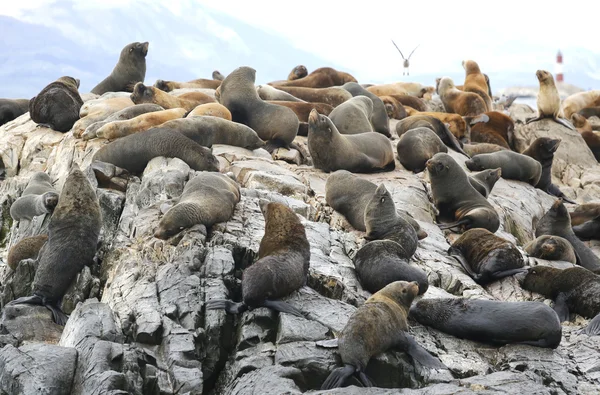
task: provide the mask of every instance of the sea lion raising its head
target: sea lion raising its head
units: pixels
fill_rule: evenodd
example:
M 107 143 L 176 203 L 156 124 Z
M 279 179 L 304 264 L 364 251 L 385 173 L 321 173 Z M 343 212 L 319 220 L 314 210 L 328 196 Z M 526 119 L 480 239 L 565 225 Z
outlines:
M 146 56 L 148 52 L 149 42 L 140 43 L 139 41 L 126 45 L 122 50 L 117 64 L 112 71 L 111 74 L 91 90 L 91 93 L 101 95 L 107 92 L 121 92 L 119 91 L 131 92 L 136 83 L 144 81 L 146 72 Z
M 495 169 L 490 169 L 482 171 L 475 175 L 469 176 L 469 181 L 472 186 L 483 196 L 487 198 L 491 192 L 495 184 L 501 177 L 501 168 Z
M 550 72 L 543 70 L 537 70 L 536 75 L 538 79 L 540 86 L 539 92 L 537 98 L 537 102 L 538 116 L 531 118 L 526 121 L 526 124 L 546 118 L 551 118 L 556 122 L 572 130 L 575 130 L 574 126 L 565 119 L 563 117 L 563 113 L 561 109 L 560 97 L 552 75 Z
M 448 77 L 445 77 L 440 80 L 439 89 L 439 94 L 445 109 L 450 113 L 455 113 L 464 116 L 477 116 L 488 111 L 485 101 L 476 93 L 461 91 L 456 88 L 452 79 Z

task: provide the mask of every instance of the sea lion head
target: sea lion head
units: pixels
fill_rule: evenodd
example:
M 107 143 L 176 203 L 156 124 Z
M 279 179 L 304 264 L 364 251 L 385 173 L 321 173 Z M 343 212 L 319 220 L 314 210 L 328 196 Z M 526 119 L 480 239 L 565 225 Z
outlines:
M 289 80 L 294 80 L 306 77 L 308 74 L 307 68 L 303 65 L 299 65 L 295 67 L 294 68 L 288 77 Z
M 583 116 L 577 113 L 573 113 L 575 114 L 572 114 L 571 118 L 573 125 L 577 128 L 583 128 L 586 124 L 588 122 L 586 118 Z
M 395 205 L 393 201 L 392 196 L 383 183 L 377 187 L 372 197 L 365 208 L 364 214 L 366 218 L 371 218 L 373 213 L 378 213 L 381 215 L 394 215 L 395 209 Z
M 392 103 L 388 101 L 384 101 L 386 112 L 389 118 L 395 118 L 397 113 L 395 108 Z
M 249 81 L 253 83 L 251 84 L 254 84 L 256 77 L 256 71 L 254 68 L 246 66 L 241 66 L 234 70 L 225 80 L 228 80 L 230 76 L 231 78 L 235 77 L 235 81 L 241 79 L 248 82 Z
M 499 180 L 501 176 L 501 168 L 497 168 L 495 169 L 488 169 L 483 172 L 485 181 L 487 182 L 485 183 L 489 185 L 493 184 Z
M 49 175 L 46 173 L 42 171 L 41 171 L 33 174 L 29 182 L 46 182 L 51 183 L 51 179 Z
M 218 80 L 223 81 L 225 77 L 224 76 L 220 71 L 216 70 L 214 70 L 212 74 L 212 78 L 215 80 Z
M 563 221 L 568 220 L 570 224 L 570 216 L 568 211 L 566 207 L 564 206 L 562 198 L 558 198 L 553 204 L 549 210 L 546 214 L 553 218 L 555 220 L 559 220 Z
M 408 310 L 410 307 L 414 299 L 419 293 L 419 286 L 417 281 L 408 282 L 404 281 L 396 281 L 389 284 L 376 293 L 375 295 L 379 294 L 387 297 L 395 301 L 398 305 L 403 306 Z
M 426 163 L 426 167 L 430 174 L 431 175 L 437 177 L 447 174 L 450 170 L 456 163 L 453 158 L 449 155 L 445 153 L 437 153 L 430 159 Z
M 145 59 L 148 52 L 149 44 L 148 42 L 141 43 L 139 42 L 135 42 L 129 44 L 125 46 L 121 52 L 120 57 L 121 60 L 134 59 Z
M 447 91 L 452 89 L 456 89 L 455 85 L 453 81 L 450 77 L 443 77 L 442 79 L 441 77 L 438 87 L 438 94 L 443 95 Z
M 545 239 L 540 247 L 542 257 L 547 256 L 553 256 L 559 246 L 557 242 L 554 238 L 550 237 L 546 239 Z
M 134 87 L 132 93 L 130 96 L 131 100 L 136 104 L 144 103 L 151 101 L 154 94 L 152 87 L 145 86 L 142 82 L 137 82 Z
M 308 118 L 309 130 L 313 133 L 317 133 L 323 135 L 330 136 L 332 133 L 332 123 L 328 117 L 322 114 L 319 114 L 317 110 L 313 108 L 310 113 Z
M 171 89 L 167 81 L 161 80 L 157 80 L 154 85 L 154 87 L 161 90 L 166 92 L 170 92 L 171 90 Z
M 154 234 L 154 237 L 165 240 L 175 235 L 181 231 L 196 224 L 196 221 L 193 220 L 194 216 L 192 215 L 195 210 L 195 206 L 191 203 L 181 202 L 170 208 L 161 219 L 158 227 Z
M 64 77 L 60 77 L 57 81 L 60 82 L 64 83 L 64 84 L 72 86 L 76 90 L 79 88 L 80 84 L 80 80 L 69 76 L 62 76 Z
M 475 61 L 471 60 L 463 60 L 462 65 L 467 75 L 470 74 L 479 74 L 481 73 L 480 69 L 478 65 Z
M 550 81 L 554 82 L 553 77 L 551 73 L 545 70 L 537 70 L 536 72 L 536 76 L 539 82 L 542 83 L 548 82 Z
M 519 282 L 522 288 L 532 292 L 540 293 L 543 295 L 548 295 L 548 292 L 543 292 L 551 286 L 552 280 L 561 274 L 562 270 L 547 266 L 535 266 L 527 269 L 527 271 L 514 276 Z
M 481 163 L 481 158 L 476 155 L 470 159 L 466 161 L 465 162 L 466 167 L 471 171 L 480 171 L 485 170 L 485 166 Z
M 50 191 L 45 193 L 42 196 L 43 203 L 47 210 L 50 212 L 55 208 L 58 203 L 59 198 L 59 194 L 55 192 Z

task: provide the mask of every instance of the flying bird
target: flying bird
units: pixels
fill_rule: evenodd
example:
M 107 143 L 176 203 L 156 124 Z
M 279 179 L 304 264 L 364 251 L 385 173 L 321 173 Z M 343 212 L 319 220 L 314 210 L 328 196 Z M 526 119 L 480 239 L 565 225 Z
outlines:
M 392 42 L 396 48 L 399 52 L 403 59 L 403 66 L 404 68 L 403 75 L 409 75 L 409 62 L 410 58 L 414 52 L 419 46 L 420 44 L 415 47 L 408 57 L 409 58 L 405 58 L 403 54 L 399 48 L 392 39 Z

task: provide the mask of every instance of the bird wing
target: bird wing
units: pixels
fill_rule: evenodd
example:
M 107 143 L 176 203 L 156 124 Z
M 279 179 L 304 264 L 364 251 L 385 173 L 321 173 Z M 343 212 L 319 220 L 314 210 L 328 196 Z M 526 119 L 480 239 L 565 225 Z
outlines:
M 392 42 L 401 55 L 403 59 L 405 59 L 404 56 L 401 51 L 392 39 Z

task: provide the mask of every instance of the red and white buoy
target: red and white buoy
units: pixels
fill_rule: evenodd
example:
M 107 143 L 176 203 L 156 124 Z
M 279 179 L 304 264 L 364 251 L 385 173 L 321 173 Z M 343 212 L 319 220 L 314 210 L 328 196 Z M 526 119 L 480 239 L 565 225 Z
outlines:
M 563 59 L 562 54 L 559 49 L 556 60 L 557 58 L 555 73 L 555 78 L 556 82 L 562 82 L 564 81 L 563 68 Z

